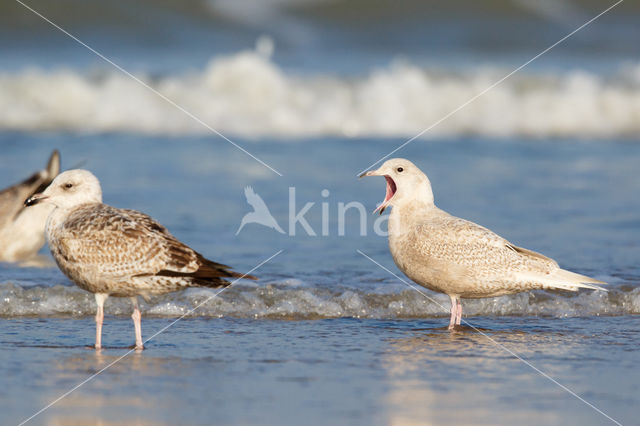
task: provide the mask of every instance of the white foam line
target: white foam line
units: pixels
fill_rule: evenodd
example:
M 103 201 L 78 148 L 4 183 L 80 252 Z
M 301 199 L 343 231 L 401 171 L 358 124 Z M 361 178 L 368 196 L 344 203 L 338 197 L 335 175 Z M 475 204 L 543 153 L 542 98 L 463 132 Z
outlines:
M 358 176 L 389 157 L 441 123 L 479 98 L 518 72 L 522 69 L 560 44 L 599 18 L 624 1 L 625 0 L 618 0 L 618 1 L 562 38 L 539 53 L 506 75 L 447 114 L 396 148 L 392 151 L 373 163 L 357 174 Z
M 169 324 L 158 331 L 150 337 L 143 341 L 143 345 L 145 344 L 174 325 L 186 316 L 191 314 L 201 306 L 218 296 L 221 293 L 232 286 L 237 282 L 276 257 L 281 254 L 284 250 L 280 250 L 247 272 L 213 295 L 209 297 L 181 316 Z M 22 426 L 66 397 L 85 384 L 92 380 L 111 367 L 132 353 L 136 351 L 136 348 L 130 350 L 100 370 L 78 384 L 23 421 L 18 426 Z
M 477 328 L 466 320 L 462 319 L 461 321 L 478 333 L 485 337 L 494 344 L 522 362 L 529 367 L 567 392 L 617 425 L 622 426 L 622 424 L 586 400 L 564 385 L 560 383 L 555 379 L 526 360 L 510 349 L 498 342 L 488 335 Z M 356 251 L 363 256 L 393 276 L 400 281 L 416 291 L 432 302 L 441 307 L 445 312 L 449 312 L 447 308 L 436 300 L 431 297 L 384 266 L 360 250 L 358 248 Z
M 90 46 L 31 7 L 20 0 L 14 0 L 32 12 L 78 43 L 83 46 L 102 59 L 135 81 L 151 91 L 176 108 L 238 149 L 278 175 L 283 176 L 280 172 L 263 161 L 242 147 L 189 111 L 143 81 Z

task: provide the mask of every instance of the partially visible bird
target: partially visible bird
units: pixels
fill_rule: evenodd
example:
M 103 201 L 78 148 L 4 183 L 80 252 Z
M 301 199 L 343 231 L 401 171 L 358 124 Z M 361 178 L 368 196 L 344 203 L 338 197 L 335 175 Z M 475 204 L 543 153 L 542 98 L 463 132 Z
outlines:
M 461 298 L 481 298 L 498 296 L 536 289 L 555 289 L 576 291 L 580 288 L 607 291 L 597 285 L 606 283 L 589 277 L 561 269 L 555 261 L 541 254 L 516 246 L 488 229 L 474 223 L 451 215 L 435 206 L 430 182 L 426 175 L 409 160 L 397 158 L 386 161 L 378 170 L 365 172 L 361 176 L 384 176 L 387 184 L 385 200 L 375 211 L 383 212 L 387 206 L 393 206 L 388 223 L 389 246 L 394 261 L 400 270 L 416 283 L 431 290 L 449 295 L 451 302 L 449 330 L 460 324 L 462 312 Z
M 70 170 L 59 175 L 43 193 L 35 194 L 24 203 L 28 206 L 47 204 L 54 206 L 47 221 L 46 232 L 50 250 L 61 271 L 81 288 L 95 294 L 97 306 L 95 349 L 101 348 L 101 335 L 104 313 L 103 306 L 109 296 L 130 297 L 134 308 L 132 317 L 135 327 L 136 349 L 143 349 L 141 330 L 141 316 L 137 299 L 139 295 L 146 298 L 196 286 L 217 288 L 230 285 L 226 278 L 239 278 L 256 279 L 252 276 L 231 271 L 229 266 L 211 261 L 178 240 L 163 226 L 147 215 L 138 211 L 116 208 L 102 203 L 102 193 L 99 180 L 87 170 Z
M 45 237 L 44 233 L 46 221 L 52 207 L 44 205 L 29 209 L 25 208 L 24 201 L 33 194 L 44 190 L 59 173 L 60 165 L 60 156 L 56 149 L 51 155 L 46 168 L 35 173 L 23 181 L 10 187 L 0 191 L 0 261 L 7 261 L 12 262 L 24 260 L 34 256 L 45 243 Z
M 251 223 L 255 223 L 274 229 L 283 235 L 285 233 L 272 215 L 262 198 L 249 186 L 247 186 L 244 191 L 247 202 L 253 207 L 254 211 L 248 213 L 242 218 L 241 223 L 236 233 L 237 236 L 245 225 Z

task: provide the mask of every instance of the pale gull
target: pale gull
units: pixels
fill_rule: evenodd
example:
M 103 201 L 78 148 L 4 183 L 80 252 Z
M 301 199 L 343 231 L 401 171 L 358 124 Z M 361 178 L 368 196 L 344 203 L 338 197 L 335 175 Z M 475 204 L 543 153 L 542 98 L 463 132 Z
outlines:
M 35 207 L 31 209 L 25 208 L 24 201 L 33 194 L 44 190 L 59 173 L 60 163 L 58 150 L 51 154 L 46 168 L 35 173 L 23 181 L 10 187 L 0 191 L 0 261 L 17 262 L 33 257 L 45 243 L 45 237 L 44 233 L 46 220 L 53 207 L 45 205 Z
M 576 291 L 580 288 L 605 290 L 595 284 L 607 284 L 596 279 L 561 269 L 555 261 L 538 253 L 516 246 L 488 229 L 469 221 L 451 215 L 435 206 L 430 181 L 422 171 L 407 159 L 389 159 L 377 170 L 364 173 L 360 176 L 384 176 L 387 184 L 385 200 L 376 210 L 382 213 L 388 205 L 393 207 L 388 222 L 389 247 L 394 261 L 400 270 L 416 283 L 431 290 L 449 295 L 451 302 L 450 330 L 460 324 L 462 312 L 460 298 L 479 298 L 499 296 L 536 289 L 556 289 Z
M 103 307 L 108 296 L 131 297 L 134 309 L 132 317 L 135 327 L 136 349 L 143 349 L 140 320 L 141 316 L 137 300 L 138 295 L 146 298 L 195 286 L 214 288 L 231 284 L 225 278 L 256 278 L 249 275 L 232 272 L 228 266 L 205 259 L 202 255 L 179 241 L 164 227 L 149 216 L 138 211 L 116 208 L 102 203 L 102 193 L 99 180 L 87 170 L 70 170 L 59 175 L 43 193 L 36 194 L 26 201 L 27 205 L 50 203 L 54 208 L 47 219 L 46 232 L 50 250 L 61 271 L 81 288 L 95 294 L 97 306 L 96 321 L 96 349 L 101 348 L 101 332 L 104 314 Z

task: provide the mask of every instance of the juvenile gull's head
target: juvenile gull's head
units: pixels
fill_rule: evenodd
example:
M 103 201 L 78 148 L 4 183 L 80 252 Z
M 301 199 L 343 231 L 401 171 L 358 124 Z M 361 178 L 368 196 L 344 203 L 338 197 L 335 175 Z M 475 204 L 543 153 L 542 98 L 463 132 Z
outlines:
M 382 214 L 387 207 L 401 204 L 407 202 L 422 202 L 428 204 L 433 204 L 433 195 L 430 182 L 426 175 L 416 166 L 411 161 L 401 158 L 394 158 L 386 161 L 379 169 L 363 173 L 360 177 L 371 176 L 384 176 L 387 184 L 386 189 L 386 195 L 384 201 L 373 211 Z
M 67 171 L 57 176 L 45 190 L 41 193 L 35 194 L 25 201 L 25 205 L 30 206 L 40 203 L 49 203 L 63 209 L 72 208 L 79 205 L 87 203 L 102 203 L 102 193 L 99 181 L 92 173 L 86 170 L 77 169 Z

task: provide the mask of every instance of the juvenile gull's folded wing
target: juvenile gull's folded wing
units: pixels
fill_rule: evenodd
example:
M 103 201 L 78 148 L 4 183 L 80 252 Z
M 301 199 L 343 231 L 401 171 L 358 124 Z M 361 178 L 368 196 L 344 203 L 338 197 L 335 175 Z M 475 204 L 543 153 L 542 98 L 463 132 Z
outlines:
M 119 209 L 103 204 L 94 204 L 76 210 L 67 219 L 55 236 L 59 243 L 54 246 L 65 260 L 87 270 L 94 269 L 113 278 L 125 279 L 156 276 L 171 277 L 183 277 L 192 279 L 190 284 L 211 286 L 227 284 L 222 278 L 243 276 L 230 270 L 228 266 L 207 260 L 201 255 L 175 238 L 166 228 L 144 213 L 132 210 Z

